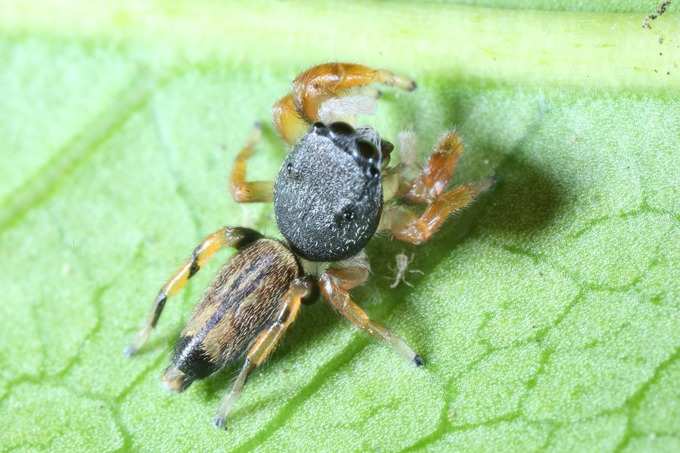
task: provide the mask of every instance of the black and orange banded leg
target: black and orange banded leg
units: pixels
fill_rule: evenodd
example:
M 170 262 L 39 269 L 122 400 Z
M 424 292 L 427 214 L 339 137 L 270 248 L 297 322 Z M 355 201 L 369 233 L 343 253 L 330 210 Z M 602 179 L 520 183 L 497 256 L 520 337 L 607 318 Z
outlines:
M 363 65 L 346 63 L 327 63 L 313 67 L 302 73 L 293 81 L 293 89 L 291 93 L 278 101 L 273 108 L 274 123 L 282 138 L 290 144 L 295 143 L 306 131 L 313 122 L 319 121 L 319 109 L 324 102 L 330 99 L 348 95 L 354 89 L 362 88 L 374 83 L 390 86 L 409 91 L 416 89 L 416 83 L 410 79 L 382 69 L 374 69 Z
M 240 203 L 259 202 L 270 202 L 273 198 L 273 181 L 247 181 L 247 162 L 251 158 L 255 151 L 255 147 L 260 140 L 262 133 L 260 124 L 255 124 L 254 128 L 246 144 L 236 156 L 230 177 L 230 189 L 232 196 L 235 201 Z
M 370 319 L 366 313 L 350 297 L 349 290 L 367 279 L 368 268 L 354 267 L 331 268 L 321 275 L 319 282 L 321 294 L 337 311 L 355 326 L 390 345 L 395 351 L 419 367 L 424 364 L 423 359 L 401 338 L 382 325 Z
M 143 329 L 138 332 L 133 341 L 124 351 L 126 356 L 132 356 L 146 343 L 152 330 L 156 325 L 162 313 L 168 298 L 178 293 L 186 284 L 189 279 L 198 272 L 203 265 L 218 251 L 226 247 L 233 247 L 240 248 L 261 237 L 259 233 L 251 229 L 238 227 L 224 227 L 207 236 L 193 251 L 191 256 L 166 283 L 159 292 L 153 304 L 151 312 Z
M 226 419 L 238 399 L 250 373 L 267 360 L 281 340 L 287 329 L 295 320 L 299 311 L 302 299 L 312 291 L 312 282 L 307 278 L 298 278 L 293 281 L 286 294 L 276 319 L 270 326 L 261 331 L 249 346 L 242 368 L 229 394 L 224 397 L 213 420 L 216 427 L 225 429 Z

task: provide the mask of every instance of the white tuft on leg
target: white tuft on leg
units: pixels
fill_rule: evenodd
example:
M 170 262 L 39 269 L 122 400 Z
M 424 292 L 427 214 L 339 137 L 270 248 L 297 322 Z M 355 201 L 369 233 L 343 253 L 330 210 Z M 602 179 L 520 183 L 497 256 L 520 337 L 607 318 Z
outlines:
M 356 115 L 373 115 L 375 112 L 377 101 L 376 97 L 368 95 L 360 94 L 340 97 L 335 97 L 328 100 L 323 103 L 318 110 L 318 114 L 321 121 L 327 124 L 338 121 L 342 121 L 354 123 Z
M 408 130 L 406 131 L 401 131 L 398 135 L 400 162 L 406 166 L 413 166 L 416 164 L 417 154 L 417 143 L 415 131 Z

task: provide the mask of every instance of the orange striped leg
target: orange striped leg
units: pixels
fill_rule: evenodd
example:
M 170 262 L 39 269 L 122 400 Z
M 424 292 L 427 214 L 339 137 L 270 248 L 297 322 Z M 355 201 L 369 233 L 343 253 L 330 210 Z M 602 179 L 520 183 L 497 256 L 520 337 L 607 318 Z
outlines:
M 385 209 L 379 229 L 389 229 L 396 239 L 416 245 L 421 244 L 431 238 L 440 228 L 449 216 L 468 206 L 479 194 L 491 187 L 494 181 L 493 177 L 479 182 L 461 185 L 444 193 L 433 201 L 420 216 L 404 206 L 392 206 Z
M 125 356 L 132 356 L 145 344 L 156 325 L 161 315 L 168 297 L 175 295 L 184 287 L 189 279 L 198 272 L 203 265 L 218 251 L 226 247 L 234 247 L 239 248 L 261 237 L 259 233 L 251 229 L 236 227 L 237 228 L 224 227 L 206 237 L 194 250 L 191 256 L 166 283 L 159 292 L 155 300 L 147 321 L 143 329 L 138 332 L 133 341 L 124 351 Z
M 455 171 L 459 159 L 463 152 L 463 146 L 462 141 L 456 133 L 452 131 L 446 133 L 440 138 L 421 173 L 412 181 L 408 182 L 402 190 L 402 197 L 410 202 L 419 203 L 431 203 L 444 192 L 450 181 Z
M 275 103 L 272 110 L 274 125 L 281 136 L 288 144 L 294 144 L 306 133 L 309 128 L 309 123 L 303 119 L 297 111 L 292 95 L 289 94 Z
M 246 144 L 238 154 L 235 159 L 230 178 L 230 189 L 232 196 L 235 201 L 240 203 L 257 202 L 270 202 L 273 198 L 273 181 L 254 181 L 250 182 L 246 181 L 247 175 L 247 161 L 254 153 L 256 144 L 260 141 L 262 133 L 260 124 L 256 124 Z
M 312 284 L 307 278 L 297 278 L 291 285 L 286 295 L 277 318 L 275 322 L 260 333 L 250 345 L 242 368 L 229 394 L 223 399 L 213 420 L 216 427 L 225 429 L 226 419 L 238 399 L 250 373 L 257 367 L 264 363 L 278 345 L 287 329 L 295 320 L 299 311 L 302 299 L 310 293 Z
M 302 73 L 293 81 L 293 89 L 291 93 L 278 101 L 274 106 L 273 110 L 274 124 L 281 135 L 288 143 L 293 144 L 306 132 L 309 124 L 319 120 L 319 109 L 324 102 L 330 99 L 345 96 L 351 93 L 353 89 L 362 88 L 374 83 L 378 83 L 410 91 L 416 89 L 416 83 L 412 80 L 395 74 L 387 70 L 375 69 L 362 65 L 346 63 L 328 63 L 313 67 Z
M 337 311 L 357 327 L 392 346 L 395 351 L 418 366 L 422 366 L 424 362 L 420 355 L 416 354 L 410 346 L 402 339 L 377 322 L 370 320 L 368 316 L 351 298 L 347 288 L 355 285 L 356 281 L 343 279 L 349 277 L 353 272 L 356 277 L 361 271 L 353 271 L 349 268 L 341 269 L 330 268 L 321 276 L 319 282 L 322 295 Z

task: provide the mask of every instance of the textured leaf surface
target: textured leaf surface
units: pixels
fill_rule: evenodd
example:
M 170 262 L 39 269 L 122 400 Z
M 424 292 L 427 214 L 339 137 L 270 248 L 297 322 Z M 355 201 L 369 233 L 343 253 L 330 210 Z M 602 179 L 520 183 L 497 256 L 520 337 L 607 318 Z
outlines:
M 675 5 L 647 31 L 639 26 L 655 4 L 639 1 L 588 2 L 491 0 L 453 4 L 298 5 L 287 3 L 224 6 L 214 2 L 124 3 L 112 9 L 101 2 L 3 2 L 0 7 L 0 252 L 1 259 L 0 448 L 5 451 L 269 451 L 528 450 L 677 451 L 680 447 L 680 131 L 680 45 Z M 423 155 L 443 130 L 456 126 L 467 145 L 457 180 L 468 181 L 495 173 L 499 186 L 416 251 L 414 288 L 388 289 L 393 256 L 408 247 L 377 237 L 369 247 L 374 279 L 355 294 L 370 314 L 404 336 L 426 359 L 427 367 L 416 369 L 346 324 L 321 303 L 306 308 L 274 358 L 250 380 L 226 433 L 215 430 L 209 421 L 235 370 L 194 385 L 183 395 L 170 395 L 158 382 L 179 329 L 220 263 L 202 270 L 183 295 L 170 302 L 147 350 L 130 361 L 121 352 L 141 323 L 160 284 L 203 236 L 224 224 L 248 225 L 276 235 L 270 207 L 235 205 L 226 192 L 226 175 L 254 120 L 267 120 L 271 103 L 286 91 L 290 78 L 307 66 L 327 60 L 352 60 L 393 69 L 416 77 L 420 88 L 413 94 L 387 93 L 373 122 L 390 138 L 406 127 L 417 130 Z M 273 136 L 259 150 L 254 177 L 274 176 L 285 150 Z

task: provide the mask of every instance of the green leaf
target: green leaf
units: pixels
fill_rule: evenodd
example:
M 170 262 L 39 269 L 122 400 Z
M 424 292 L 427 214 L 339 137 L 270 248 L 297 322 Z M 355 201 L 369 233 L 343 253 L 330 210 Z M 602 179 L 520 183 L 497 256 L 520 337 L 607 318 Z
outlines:
M 5 2 L 0 8 L 0 254 L 1 260 L 0 449 L 7 451 L 247 451 L 383 451 L 414 450 L 677 451 L 680 447 L 680 126 L 680 22 L 675 4 L 647 30 L 640 25 L 655 3 L 630 0 L 588 3 L 553 0 L 492 0 L 452 3 L 255 3 L 228 5 L 211 2 L 54 2 Z M 450 221 L 430 243 L 414 249 L 378 236 L 369 246 L 374 278 L 354 294 L 371 315 L 407 339 L 425 358 L 427 366 L 419 370 L 338 318 L 323 302 L 306 308 L 272 360 L 252 376 L 225 433 L 212 428 L 211 418 L 236 369 L 231 369 L 176 395 L 163 391 L 159 379 L 179 330 L 220 263 L 211 263 L 167 309 L 147 349 L 130 361 L 121 352 L 145 318 L 157 289 L 204 235 L 225 224 L 251 226 L 276 236 L 271 206 L 234 204 L 225 188 L 233 158 L 255 120 L 268 120 L 270 105 L 288 90 L 289 81 L 304 68 L 328 60 L 358 61 L 416 77 L 420 88 L 413 93 L 387 92 L 372 123 L 389 138 L 406 128 L 416 129 L 424 156 L 442 131 L 456 127 L 467 145 L 456 180 L 469 182 L 495 173 L 500 183 L 472 208 Z M 273 177 L 286 149 L 271 135 L 255 159 L 253 177 Z M 415 251 L 413 287 L 388 288 L 395 253 Z

